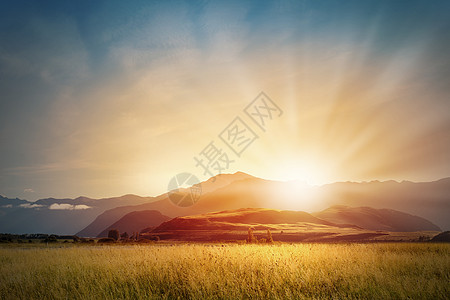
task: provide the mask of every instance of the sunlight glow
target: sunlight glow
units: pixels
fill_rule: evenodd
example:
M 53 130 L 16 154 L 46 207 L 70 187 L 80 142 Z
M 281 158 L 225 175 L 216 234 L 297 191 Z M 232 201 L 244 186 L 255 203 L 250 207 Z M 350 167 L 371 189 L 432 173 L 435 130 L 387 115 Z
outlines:
M 320 185 L 327 183 L 325 173 L 326 169 L 322 167 L 318 164 L 313 162 L 300 162 L 295 158 L 291 158 L 289 162 L 283 162 L 279 163 L 274 173 L 274 177 L 278 180 L 285 181 L 291 181 L 295 187 L 296 182 L 302 182 L 307 184 L 311 186 Z

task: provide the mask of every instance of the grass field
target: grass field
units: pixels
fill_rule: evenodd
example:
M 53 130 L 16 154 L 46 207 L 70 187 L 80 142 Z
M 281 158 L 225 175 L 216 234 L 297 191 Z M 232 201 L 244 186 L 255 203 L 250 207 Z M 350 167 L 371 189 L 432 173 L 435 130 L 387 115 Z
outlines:
M 206 244 L 111 246 L 29 247 L 0 247 L 0 299 L 97 299 L 180 298 L 308 298 L 423 299 L 448 299 L 450 292 L 450 244 L 385 244 L 294 244 L 268 245 L 234 245 Z

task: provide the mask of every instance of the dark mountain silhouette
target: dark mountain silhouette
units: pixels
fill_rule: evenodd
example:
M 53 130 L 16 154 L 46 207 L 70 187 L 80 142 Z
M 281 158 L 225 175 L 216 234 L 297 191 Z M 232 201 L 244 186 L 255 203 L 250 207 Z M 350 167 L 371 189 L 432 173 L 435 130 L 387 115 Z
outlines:
M 398 211 L 390 209 L 376 209 L 369 207 L 351 207 L 340 205 L 336 205 L 320 212 L 311 214 L 324 220 L 339 224 L 353 224 L 359 227 L 372 230 L 382 230 L 398 232 L 425 231 L 423 230 L 436 231 L 441 231 L 440 228 L 431 222 L 423 218 Z
M 24 204 L 28 203 L 28 201 L 17 198 L 11 199 L 13 198 L 8 198 L 1 195 L 0 196 L 0 208 L 10 208 Z
M 154 227 L 158 226 L 162 223 L 171 219 L 172 218 L 162 215 L 159 211 L 151 210 L 145 210 L 143 211 L 135 211 L 127 214 L 119 220 L 101 232 L 97 237 L 107 237 L 109 229 L 117 229 L 121 233 L 126 232 L 130 234 L 130 235 L 134 232 L 139 232 L 143 229 L 149 227 Z

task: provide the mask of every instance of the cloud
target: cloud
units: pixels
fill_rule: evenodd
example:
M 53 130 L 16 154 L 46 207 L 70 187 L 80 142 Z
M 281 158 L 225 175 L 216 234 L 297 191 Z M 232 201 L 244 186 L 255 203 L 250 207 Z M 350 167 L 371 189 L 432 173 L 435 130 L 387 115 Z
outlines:
M 36 191 L 32 190 L 34 189 L 28 188 L 23 190 L 25 191 L 23 192 L 28 193 L 33 193 Z
M 43 207 L 43 205 L 37 204 L 25 203 L 27 204 L 23 204 L 19 205 L 19 207 L 26 208 L 39 208 Z
M 14 206 L 11 204 L 6 204 L 8 205 L 3 205 L 2 208 L 11 208 Z
M 85 205 L 73 205 L 65 203 L 60 204 L 56 203 L 55 203 L 51 205 L 50 204 L 49 209 L 54 210 L 80 210 L 89 209 L 92 207 Z

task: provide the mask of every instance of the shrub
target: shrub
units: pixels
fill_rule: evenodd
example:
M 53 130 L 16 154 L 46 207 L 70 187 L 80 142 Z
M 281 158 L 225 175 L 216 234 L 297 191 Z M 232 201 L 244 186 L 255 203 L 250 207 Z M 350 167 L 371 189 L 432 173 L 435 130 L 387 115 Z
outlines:
M 149 236 L 148 239 L 154 241 L 159 241 L 160 240 L 159 236 Z
M 42 239 L 42 243 L 56 243 L 57 241 L 57 239 L 55 235 L 51 235 L 47 237 L 43 240 Z
M 119 240 L 120 236 L 119 231 L 116 229 L 113 229 L 109 230 L 108 234 L 108 238 L 114 239 L 115 241 Z
M 123 240 L 127 241 L 129 238 L 129 236 L 127 232 L 125 232 L 120 235 L 122 240 Z
M 425 242 L 430 240 L 430 237 L 426 236 L 418 236 L 420 237 L 416 240 L 419 242 Z
M 152 241 L 148 239 L 142 238 L 137 241 L 139 243 L 152 243 Z
M 273 244 L 274 240 L 273 242 L 273 239 L 270 229 L 267 229 L 267 243 Z
M 255 238 L 253 233 L 254 229 L 255 228 L 250 227 L 248 230 L 248 234 L 247 243 L 253 243 L 257 242 L 256 238 Z
M 107 237 L 109 238 L 102 238 L 98 240 L 98 243 L 115 243 L 116 241 L 115 239 L 111 238 Z

